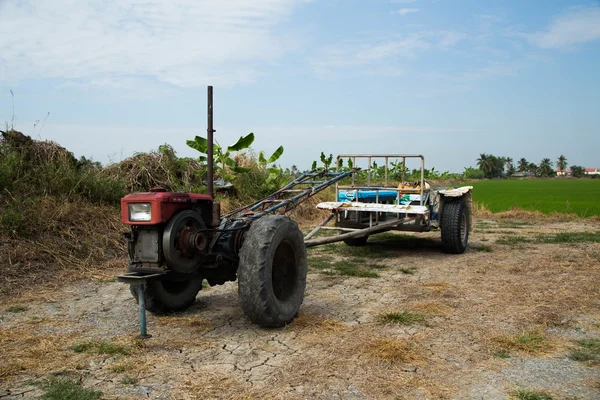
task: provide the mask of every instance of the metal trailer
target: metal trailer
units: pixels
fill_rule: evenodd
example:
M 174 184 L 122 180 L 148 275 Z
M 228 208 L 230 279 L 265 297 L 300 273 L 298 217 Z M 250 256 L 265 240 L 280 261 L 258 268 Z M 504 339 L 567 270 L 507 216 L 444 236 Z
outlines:
M 357 159 L 365 159 L 369 162 L 366 174 L 366 184 L 357 184 L 356 176 L 360 169 L 352 169 L 351 185 L 341 185 L 336 182 L 336 196 L 335 201 L 319 203 L 316 208 L 333 211 L 328 217 L 305 237 L 305 243 L 307 247 L 342 241 L 351 246 L 365 245 L 370 235 L 391 230 L 419 232 L 426 232 L 436 229 L 440 229 L 444 248 L 447 252 L 458 254 L 464 252 L 468 243 L 468 237 L 471 227 L 472 201 L 471 186 L 449 188 L 445 187 L 432 188 L 424 179 L 424 156 L 415 154 L 342 154 L 337 157 L 337 170 L 341 169 L 341 161 L 346 158 L 352 160 L 352 165 L 356 165 Z M 391 185 L 388 181 L 388 165 L 390 160 L 402 160 L 401 166 L 405 166 L 407 159 L 420 159 L 420 180 L 411 184 L 405 183 L 405 167 L 402 172 L 400 185 Z M 373 184 L 372 167 L 377 160 L 383 160 L 384 172 L 383 182 Z M 341 235 L 311 239 L 322 229 L 341 231 Z M 334 220 L 334 227 L 326 226 Z
M 387 161 L 395 155 L 340 155 L 336 171 L 314 170 L 302 175 L 281 189 L 258 201 L 222 215 L 219 202 L 213 200 L 213 115 L 212 87 L 208 87 L 208 194 L 174 193 L 162 188 L 154 188 L 150 192 L 129 194 L 121 200 L 121 221 L 131 229 L 123 235 L 127 238 L 129 259 L 128 272 L 117 276 L 119 281 L 129 284 L 131 293 L 139 305 L 140 337 L 147 338 L 146 311 L 161 314 L 184 310 L 193 303 L 205 280 L 212 286 L 237 280 L 239 298 L 244 311 L 251 321 L 262 326 L 277 327 L 287 324 L 296 316 L 303 300 L 308 266 L 306 247 L 342 240 L 351 245 L 363 245 L 369 235 L 386 230 L 407 230 L 424 231 L 440 226 L 446 249 L 457 254 L 464 251 L 468 237 L 470 214 L 470 190 L 457 189 L 432 191 L 424 186 L 422 158 L 420 197 L 418 205 L 402 205 L 400 195 L 404 191 L 396 190 L 395 202 L 384 196 L 387 186 Z M 320 203 L 317 207 L 331 210 L 332 214 L 305 238 L 294 221 L 283 215 L 304 201 L 334 184 L 337 197 L 344 191 L 356 193 L 356 200 Z M 340 157 L 369 158 L 367 186 L 354 185 L 358 167 L 342 171 L 339 167 Z M 383 156 L 386 160 L 386 182 L 381 186 L 371 186 L 371 159 Z M 334 237 L 310 239 L 321 229 L 329 229 L 326 224 L 335 218 L 335 228 L 344 232 Z M 360 201 L 364 191 L 375 191 L 375 202 Z M 345 180 L 351 180 L 351 186 L 340 185 Z M 404 159 L 412 155 L 399 155 Z

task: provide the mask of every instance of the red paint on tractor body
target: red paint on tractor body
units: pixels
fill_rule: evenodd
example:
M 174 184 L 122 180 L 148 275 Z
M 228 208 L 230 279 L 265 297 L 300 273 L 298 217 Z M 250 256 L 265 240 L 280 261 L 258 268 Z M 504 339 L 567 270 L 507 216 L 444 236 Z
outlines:
M 124 224 L 133 225 L 153 225 L 165 223 L 177 212 L 181 210 L 189 209 L 192 204 L 201 203 L 213 203 L 213 199 L 210 195 L 187 193 L 180 193 L 161 191 L 148 192 L 128 194 L 121 199 L 121 220 Z M 134 203 L 151 203 L 151 220 L 143 222 L 134 221 L 130 221 L 129 216 L 129 209 L 128 205 Z

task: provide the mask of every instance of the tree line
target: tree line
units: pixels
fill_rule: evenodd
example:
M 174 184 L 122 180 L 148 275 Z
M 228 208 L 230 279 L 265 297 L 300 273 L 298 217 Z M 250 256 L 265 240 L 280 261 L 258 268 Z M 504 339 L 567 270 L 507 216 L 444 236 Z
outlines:
M 555 163 L 549 158 L 543 158 L 538 165 L 522 157 L 516 165 L 511 157 L 500 157 L 490 154 L 482 153 L 476 161 L 478 167 L 483 173 L 485 178 L 496 178 L 513 175 L 518 172 L 522 173 L 526 173 L 532 176 L 539 177 L 546 177 L 555 176 L 556 173 L 553 167 L 555 165 L 561 171 L 565 171 L 568 165 L 566 157 L 562 154 L 557 158 Z M 585 174 L 585 168 L 577 165 L 570 166 L 571 174 L 574 177 L 583 177 Z

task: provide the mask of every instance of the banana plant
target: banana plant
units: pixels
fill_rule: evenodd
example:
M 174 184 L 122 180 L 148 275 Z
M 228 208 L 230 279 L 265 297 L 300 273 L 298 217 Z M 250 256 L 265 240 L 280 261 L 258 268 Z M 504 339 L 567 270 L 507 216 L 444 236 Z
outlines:
M 271 156 L 267 159 L 266 159 L 263 151 L 260 151 L 258 157 L 258 163 L 260 167 L 268 169 L 269 173 L 265 183 L 268 189 L 272 190 L 276 187 L 275 182 L 282 174 L 282 170 L 275 165 L 268 167 L 269 164 L 272 164 L 280 158 L 284 151 L 284 146 L 279 146 Z
M 323 152 L 321 152 L 320 157 L 321 162 L 323 163 L 326 170 L 328 170 L 333 160 L 333 156 L 331 153 L 327 159 L 325 155 Z
M 245 136 L 241 136 L 236 143 L 228 147 L 224 150 L 221 146 L 216 143 L 213 146 L 215 173 L 217 173 L 225 180 L 233 180 L 236 175 L 229 173 L 229 171 L 239 173 L 248 172 L 250 168 L 241 167 L 231 156 L 232 153 L 246 149 L 250 147 L 254 140 L 254 135 L 252 132 Z M 203 163 L 207 162 L 208 158 L 206 154 L 208 153 L 208 141 L 205 137 L 197 136 L 192 140 L 187 140 L 186 144 L 204 155 L 199 156 L 198 161 Z

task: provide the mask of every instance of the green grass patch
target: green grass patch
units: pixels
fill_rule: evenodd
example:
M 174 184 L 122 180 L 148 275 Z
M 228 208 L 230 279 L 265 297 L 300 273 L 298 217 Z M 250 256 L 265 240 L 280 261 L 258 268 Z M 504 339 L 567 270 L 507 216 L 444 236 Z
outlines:
M 73 350 L 77 353 L 101 354 L 114 355 L 119 354 L 123 355 L 127 355 L 131 354 L 131 350 L 130 346 L 102 341 L 87 341 L 73 346 Z
M 391 323 L 403 325 L 411 325 L 419 323 L 424 322 L 425 318 L 425 314 L 421 313 L 416 313 L 408 311 L 403 311 L 399 312 L 392 312 L 384 313 L 380 315 L 380 320 L 384 323 Z
M 532 211 L 538 211 L 548 214 L 553 212 L 566 213 L 574 213 L 581 217 L 588 217 L 600 214 L 600 204 L 597 200 L 600 196 L 600 180 L 594 179 L 571 179 L 567 180 L 557 179 L 549 179 L 547 180 L 494 180 L 474 182 L 473 198 L 474 202 L 482 204 L 489 210 L 493 212 L 507 211 L 516 208 Z
M 600 231 L 595 232 L 562 232 L 555 234 L 539 234 L 532 237 L 514 236 L 501 236 L 495 243 L 507 245 L 521 245 L 525 243 L 550 244 L 562 244 L 585 243 L 591 242 L 596 243 L 600 242 Z
M 494 340 L 499 346 L 499 351 L 503 351 L 507 352 L 513 350 L 532 354 L 541 352 L 551 347 L 543 333 L 541 328 L 537 328 L 521 332 L 520 334 L 514 335 L 507 335 L 495 338 Z
M 498 220 L 498 225 L 501 229 L 502 228 L 521 229 L 525 227 L 531 226 L 535 225 L 531 222 L 526 221 L 504 220 L 500 220 L 499 222 Z
M 137 379 L 130 376 L 125 376 L 120 382 L 121 384 L 126 385 L 135 385 L 138 381 Z
M 6 309 L 7 312 L 15 313 L 19 313 L 27 311 L 29 309 L 27 306 L 19 305 L 14 305 L 16 306 L 11 306 Z
M 383 249 L 379 246 L 375 246 L 371 243 L 367 244 L 366 246 L 358 247 L 349 246 L 343 243 L 336 243 L 322 246 L 321 252 L 339 254 L 348 257 L 376 259 L 386 258 L 392 256 L 393 249 Z
M 562 232 L 552 235 L 537 235 L 534 239 L 536 243 L 548 243 L 552 244 L 569 243 L 600 242 L 600 231 L 595 232 Z
M 504 359 L 511 358 L 511 357 L 510 353 L 506 350 L 502 349 L 503 350 L 499 350 L 493 353 L 494 358 L 495 357 Z
M 100 398 L 102 394 L 102 392 L 84 388 L 80 383 L 73 380 L 62 378 L 52 378 L 45 381 L 42 385 L 42 388 L 46 391 L 42 398 L 49 400 L 96 400 Z
M 118 364 L 120 365 L 115 365 L 111 367 L 111 371 L 117 373 L 121 373 L 125 371 L 125 366 Z
M 553 396 L 546 392 L 540 391 L 518 390 L 511 393 L 511 396 L 519 400 L 554 400 Z
M 308 261 L 309 267 L 313 268 L 325 275 L 336 276 L 340 275 L 347 276 L 369 278 L 379 278 L 380 274 L 370 269 L 382 269 L 386 267 L 376 264 L 371 264 L 364 266 L 369 262 L 365 259 L 348 259 L 331 262 L 324 258 L 318 257 L 311 257 Z
M 480 252 L 493 252 L 493 248 L 489 245 L 478 245 L 480 246 L 472 247 L 473 250 Z
M 513 246 L 521 246 L 526 243 L 530 243 L 531 241 L 530 239 L 522 236 L 514 236 L 506 235 L 508 236 L 503 236 L 497 239 L 496 242 L 497 244 Z
M 592 365 L 600 365 L 600 339 L 582 339 L 576 341 L 578 348 L 571 350 L 568 355 L 569 358 L 575 361 L 584 362 L 588 363 Z

